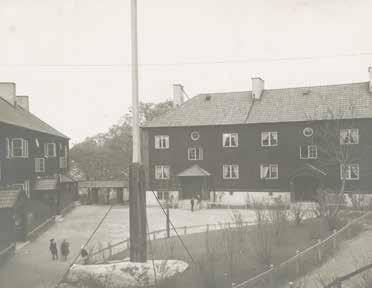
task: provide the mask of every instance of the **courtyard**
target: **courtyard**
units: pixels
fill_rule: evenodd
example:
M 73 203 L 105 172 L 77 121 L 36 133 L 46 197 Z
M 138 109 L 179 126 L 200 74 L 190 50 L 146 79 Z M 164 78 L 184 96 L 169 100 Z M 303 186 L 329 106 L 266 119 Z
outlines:
M 41 235 L 34 241 L 17 250 L 16 255 L 1 267 L 0 272 L 0 287 L 35 288 L 49 288 L 55 285 L 63 274 L 72 260 L 79 252 L 80 248 L 87 240 L 109 208 L 108 206 L 78 206 L 61 221 L 54 224 L 51 228 Z M 109 243 L 113 244 L 129 238 L 129 211 L 128 207 L 122 206 L 114 206 L 89 244 L 90 245 L 100 245 L 104 246 Z M 226 222 L 233 222 L 234 217 L 233 210 L 224 209 L 208 210 L 197 210 L 193 212 L 188 210 L 170 209 L 171 219 L 176 227 L 197 225 L 216 224 Z M 56 239 L 58 247 L 63 239 L 67 239 L 70 243 L 70 248 L 71 252 L 67 261 L 52 261 L 48 247 L 50 238 Z M 165 229 L 166 223 L 166 219 L 160 208 L 152 207 L 147 208 L 147 214 L 150 231 Z M 254 212 L 250 210 L 238 210 L 245 221 L 254 221 L 255 217 Z

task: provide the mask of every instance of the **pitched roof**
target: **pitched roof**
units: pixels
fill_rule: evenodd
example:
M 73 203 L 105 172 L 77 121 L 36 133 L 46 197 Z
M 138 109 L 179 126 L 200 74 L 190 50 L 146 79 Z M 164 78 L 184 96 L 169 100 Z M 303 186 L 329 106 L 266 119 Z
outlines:
M 334 119 L 338 117 L 343 119 L 352 118 L 372 118 L 372 93 L 369 92 L 369 82 L 358 83 L 322 86 L 291 88 L 264 90 L 260 100 L 252 101 L 252 91 L 242 92 L 204 94 L 198 95 L 176 108 L 146 124 L 144 127 L 166 127 L 189 126 L 217 125 L 240 124 L 301 121 Z M 332 110 L 333 116 L 328 112 Z M 208 95 L 210 100 L 206 101 Z
M 30 112 L 25 110 L 18 105 L 12 105 L 4 99 L 0 97 L 0 122 L 32 130 L 52 135 L 64 138 L 69 138 L 49 125 Z
M 210 176 L 210 173 L 205 170 L 198 165 L 196 164 L 194 165 L 179 173 L 177 176 L 182 177 L 203 176 Z
M 144 127 L 158 127 L 181 126 L 217 125 L 236 124 L 244 123 L 248 113 L 248 109 L 252 103 L 251 98 L 251 92 L 234 92 L 232 93 L 224 93 L 202 94 L 196 96 L 187 101 L 182 105 L 172 110 L 144 125 Z
M 14 207 L 17 201 L 18 197 L 20 193 L 20 190 L 0 190 L 0 208 L 10 208 Z

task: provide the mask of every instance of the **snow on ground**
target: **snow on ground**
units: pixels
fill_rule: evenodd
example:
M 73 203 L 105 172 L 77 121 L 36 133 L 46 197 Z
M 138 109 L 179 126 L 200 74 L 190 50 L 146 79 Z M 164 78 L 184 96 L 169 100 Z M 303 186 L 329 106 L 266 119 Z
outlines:
M 175 227 L 180 227 L 197 225 L 218 224 L 228 222 L 234 222 L 234 214 L 239 213 L 242 217 L 244 221 L 253 222 L 255 218 L 254 211 L 250 210 L 209 209 L 197 210 L 193 212 L 188 210 L 174 209 L 170 209 L 170 218 Z M 128 207 L 118 206 L 113 207 L 113 208 L 92 240 L 90 245 L 99 245 L 100 242 L 103 246 L 108 243 L 114 244 L 129 238 L 129 211 Z M 150 231 L 160 230 L 166 228 L 166 218 L 161 209 L 156 207 L 147 207 L 147 217 Z M 103 215 L 105 210 L 109 208 L 108 206 L 81 206 L 76 209 L 84 209 L 84 215 L 87 221 L 95 221 L 97 224 Z M 74 225 L 73 220 L 70 225 Z

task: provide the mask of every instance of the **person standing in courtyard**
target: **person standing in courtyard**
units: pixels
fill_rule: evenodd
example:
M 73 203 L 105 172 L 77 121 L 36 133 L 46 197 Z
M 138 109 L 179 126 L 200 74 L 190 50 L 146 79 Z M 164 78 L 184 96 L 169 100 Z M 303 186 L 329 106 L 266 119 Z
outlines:
M 87 251 L 83 245 L 81 248 L 80 256 L 81 255 L 83 262 L 85 265 L 88 264 L 89 255 Z
M 67 257 L 70 251 L 69 250 L 69 244 L 66 239 L 64 239 L 61 244 L 61 254 L 63 258 L 63 260 L 67 261 Z
M 191 212 L 195 211 L 194 210 L 194 197 L 192 197 L 190 201 L 191 207 Z
M 50 239 L 50 242 L 49 249 L 52 255 L 52 260 L 58 260 L 58 252 L 57 245 L 54 239 Z

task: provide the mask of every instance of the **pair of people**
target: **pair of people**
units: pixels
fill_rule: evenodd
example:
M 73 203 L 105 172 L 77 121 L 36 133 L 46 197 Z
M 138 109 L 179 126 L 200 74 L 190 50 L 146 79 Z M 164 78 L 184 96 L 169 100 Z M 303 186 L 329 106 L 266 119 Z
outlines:
M 62 258 L 62 259 L 66 261 L 68 256 L 70 252 L 69 243 L 65 238 L 61 243 L 60 250 Z M 52 255 L 52 260 L 58 260 L 58 251 L 57 244 L 54 238 L 49 240 L 51 241 L 50 242 L 49 249 Z

